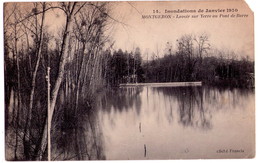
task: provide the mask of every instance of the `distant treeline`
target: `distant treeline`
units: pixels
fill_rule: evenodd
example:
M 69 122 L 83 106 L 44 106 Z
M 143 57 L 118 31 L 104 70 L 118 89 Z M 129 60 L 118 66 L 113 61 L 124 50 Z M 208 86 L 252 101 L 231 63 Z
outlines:
M 151 60 L 142 61 L 140 49 L 138 48 L 133 52 L 124 52 L 120 49 L 112 54 L 109 60 L 107 82 L 112 85 L 117 85 L 121 83 L 150 82 L 176 82 L 199 81 L 203 81 L 203 83 L 212 85 L 221 86 L 244 87 L 254 87 L 254 62 L 249 60 L 246 56 L 241 59 L 237 59 L 236 55 L 227 51 L 220 51 L 215 50 L 214 54 L 209 55 L 210 46 L 207 35 L 202 35 L 198 37 L 191 35 L 183 35 L 177 42 L 177 48 L 176 52 L 173 52 L 172 47 L 168 45 L 163 58 L 155 57 Z
M 108 62 L 107 61 L 108 66 L 106 70 L 106 80 L 108 85 L 113 86 L 117 86 L 121 83 L 127 83 L 144 82 L 144 73 L 142 63 L 141 53 L 139 48 L 135 48 L 135 52 L 123 52 L 120 48 L 119 50 L 114 52 L 113 54 L 109 53 Z
M 192 61 L 187 61 L 185 57 L 180 54 L 174 55 L 168 55 L 162 58 L 148 62 L 143 65 L 144 74 L 145 78 L 145 82 L 174 82 L 197 81 L 202 81 L 207 84 L 214 85 L 224 86 L 245 87 L 253 87 L 253 81 L 254 63 L 245 59 L 242 60 L 224 59 L 216 57 L 205 57 L 200 60 L 199 58 L 193 58 Z

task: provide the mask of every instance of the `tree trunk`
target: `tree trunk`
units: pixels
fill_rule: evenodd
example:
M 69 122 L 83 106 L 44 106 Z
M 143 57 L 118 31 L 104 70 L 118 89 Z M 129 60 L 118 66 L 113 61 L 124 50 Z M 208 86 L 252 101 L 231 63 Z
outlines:
M 43 29 L 45 14 L 45 3 L 43 3 L 43 6 L 42 11 L 43 9 L 41 24 L 40 31 L 40 35 L 39 42 L 36 47 L 37 48 L 37 52 L 36 53 L 37 59 L 33 73 L 32 82 L 31 86 L 32 86 L 30 94 L 30 100 L 29 107 L 27 115 L 27 124 L 25 128 L 24 143 L 24 152 L 27 158 L 25 159 L 30 159 L 28 154 L 31 152 L 27 151 L 25 151 L 30 149 L 30 132 L 32 116 L 32 110 L 33 106 L 34 98 L 36 83 L 37 72 L 39 67 L 42 50 Z M 36 18 L 37 20 L 37 17 Z
M 42 160 L 43 155 L 46 149 L 47 143 L 47 130 L 50 130 L 51 126 L 51 122 L 53 115 L 54 110 L 56 103 L 57 98 L 60 87 L 61 84 L 64 76 L 64 69 L 65 65 L 67 62 L 68 52 L 68 48 L 70 32 L 72 31 L 72 18 L 74 14 L 74 10 L 75 8 L 76 2 L 74 2 L 71 10 L 67 15 L 66 24 L 64 33 L 63 37 L 63 41 L 60 54 L 60 62 L 59 67 L 58 76 L 55 83 L 54 87 L 51 93 L 51 98 L 49 114 L 45 123 L 45 125 L 43 133 L 41 142 L 40 147 L 38 150 L 37 157 L 36 159 L 38 160 Z M 49 129 L 48 127 L 49 125 Z
M 84 77 L 82 77 L 82 73 L 84 65 L 83 65 L 85 62 L 85 54 L 84 56 L 85 46 L 86 46 L 84 42 L 83 44 L 82 53 L 81 63 L 80 63 L 78 72 L 76 82 L 76 95 L 75 108 L 75 112 L 74 110 L 75 115 L 77 115 L 78 107 L 79 100 L 80 86 L 82 82 L 82 85 L 84 81 L 80 80 Z
M 50 68 L 49 66 L 51 65 L 48 65 L 47 70 L 47 78 L 46 76 L 47 82 L 47 106 L 48 116 L 50 113 Z M 51 137 L 50 132 L 51 134 L 51 129 L 49 126 L 48 133 L 48 161 L 51 161 Z M 48 118 L 48 122 L 50 122 L 51 121 L 49 115 Z M 49 56 L 48 59 L 49 61 Z
M 17 154 L 18 146 L 18 136 L 19 132 L 18 130 L 20 118 L 19 120 L 20 113 L 21 101 L 21 94 L 20 77 L 20 71 L 19 60 L 18 53 L 17 40 L 18 42 L 17 34 L 18 36 L 17 31 L 17 27 L 15 24 L 15 41 L 14 54 L 16 57 L 17 74 L 17 100 L 18 104 L 17 105 L 16 118 L 14 117 L 12 118 L 15 118 L 15 124 L 14 122 L 16 138 L 14 151 L 14 159 L 17 160 L 18 160 Z

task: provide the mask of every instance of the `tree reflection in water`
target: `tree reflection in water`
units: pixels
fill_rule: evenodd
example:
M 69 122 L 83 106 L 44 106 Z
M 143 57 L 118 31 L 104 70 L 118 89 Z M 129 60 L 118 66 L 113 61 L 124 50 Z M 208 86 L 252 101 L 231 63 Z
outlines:
M 165 88 L 167 87 L 162 87 L 160 88 L 153 88 L 157 90 L 155 91 L 161 92 L 165 95 L 172 97 L 172 101 L 173 100 L 177 99 L 178 103 L 178 109 L 179 117 L 178 115 L 179 123 L 180 123 L 184 126 L 188 126 L 195 127 L 207 130 L 212 128 L 211 120 L 212 116 L 210 110 L 204 106 L 203 91 L 202 87 L 173 87 Z
M 239 107 L 238 105 L 243 105 L 238 101 L 243 101 L 243 98 L 249 94 L 251 94 L 253 90 L 252 91 L 243 89 L 234 89 L 220 88 L 208 87 L 157 87 L 156 88 L 150 87 L 128 87 L 107 91 L 105 95 L 102 100 L 100 108 L 103 108 L 103 111 L 110 113 L 112 108 L 116 111 L 122 112 L 126 111 L 126 112 L 130 109 L 136 109 L 136 113 L 139 115 L 141 111 L 142 106 L 142 102 L 146 101 L 148 104 L 151 103 L 149 107 L 155 112 L 159 109 L 165 109 L 166 114 L 164 115 L 167 117 L 161 117 L 167 119 L 169 123 L 173 122 L 174 113 L 174 109 L 178 109 L 177 110 L 178 115 L 176 115 L 179 123 L 184 126 L 187 127 L 199 128 L 205 130 L 210 130 L 213 126 L 211 121 L 213 112 L 220 110 L 227 109 L 232 109 Z M 156 104 L 149 102 L 149 100 L 154 101 L 160 101 Z M 148 96 L 144 99 L 142 99 L 141 94 Z M 172 103 L 177 102 L 177 107 Z M 162 104 L 163 105 L 168 107 L 163 108 Z
M 129 87 L 106 90 L 102 92 L 95 98 L 95 102 L 81 102 L 79 106 L 78 114 L 72 111 L 73 104 L 69 105 L 65 103 L 53 121 L 55 125 L 52 128 L 56 133 L 52 137 L 52 160 L 77 160 L 122 158 L 127 159 L 128 155 L 140 159 L 143 155 L 139 157 L 139 153 L 144 151 L 134 152 L 139 150 L 143 150 L 143 144 L 147 146 L 148 155 L 153 158 L 157 158 L 157 156 L 151 154 L 152 146 L 155 149 L 167 142 L 155 142 L 162 134 L 167 138 L 175 137 L 176 141 L 180 141 L 178 135 L 195 131 L 192 136 L 196 141 L 201 135 L 201 131 L 208 131 L 209 137 L 217 126 L 221 126 L 223 118 L 218 116 L 223 114 L 223 112 L 229 114 L 236 110 L 247 109 L 248 105 L 245 99 L 251 99 L 254 95 L 254 91 L 238 89 L 225 89 L 203 86 L 205 87 L 160 87 L 156 88 L 150 87 Z M 128 141 L 132 146 L 128 149 L 123 144 Z M 165 150 L 169 152 L 173 150 L 170 145 Z M 125 150 L 126 154 L 122 156 L 122 150 Z M 172 132 L 173 126 L 175 130 Z M 140 144 L 142 148 L 139 149 Z M 175 140 L 172 140 L 173 144 Z
M 54 135 L 52 135 L 52 160 L 102 160 L 106 159 L 103 150 L 103 139 L 101 130 L 97 119 L 97 111 L 94 107 L 90 106 L 89 102 L 80 102 L 79 109 L 76 114 L 69 107 L 69 105 L 64 105 L 59 114 L 55 119 L 55 126 L 52 127 L 52 130 L 55 130 Z
M 122 111 L 126 111 L 134 106 L 135 106 L 137 114 L 140 114 L 141 106 L 142 100 L 141 102 L 140 94 L 143 90 L 143 87 L 123 87 L 125 88 L 120 88 L 108 90 L 102 99 L 101 106 L 102 104 L 101 109 L 102 107 L 104 111 L 111 112 L 112 107 L 113 108 L 117 111 L 122 112 Z
M 141 93 L 146 94 L 146 98 L 145 100 L 149 103 L 150 98 L 154 98 L 154 95 L 157 94 L 162 93 L 163 96 L 159 95 L 158 99 L 151 99 L 151 101 L 159 100 L 159 104 L 165 103 L 169 103 L 170 107 L 164 108 L 157 108 L 162 106 L 151 106 L 154 112 L 159 111 L 156 109 L 164 109 L 167 113 L 165 118 L 171 123 L 173 122 L 173 112 L 174 107 L 171 103 L 176 100 L 178 104 L 178 108 L 177 108 L 179 115 L 178 114 L 179 122 L 184 126 L 188 126 L 197 127 L 203 129 L 211 129 L 212 125 L 210 121 L 212 117 L 210 110 L 204 106 L 203 87 L 160 87 L 156 88 L 134 87 L 127 87 L 119 89 L 108 91 L 102 100 L 102 105 L 103 111 L 111 112 L 112 107 L 116 111 L 122 112 L 124 111 L 128 111 L 128 109 L 136 109 L 136 112 L 139 116 L 140 112 L 142 103 L 144 99 L 141 99 Z M 146 93 L 143 91 L 147 89 Z M 150 93 L 148 89 L 151 89 Z
M 162 92 L 164 95 L 169 96 L 172 101 L 177 100 L 178 106 L 178 111 L 179 115 L 178 116 L 180 124 L 187 127 L 188 126 L 207 130 L 212 128 L 212 119 L 214 112 L 221 110 L 234 109 L 240 108 L 244 109 L 249 107 L 243 105 L 247 104 L 244 101 L 245 98 L 254 93 L 254 90 L 248 89 L 227 88 L 215 87 L 210 87 L 204 86 L 206 87 L 170 87 L 164 88 L 166 87 L 155 88 L 151 89 L 155 92 Z

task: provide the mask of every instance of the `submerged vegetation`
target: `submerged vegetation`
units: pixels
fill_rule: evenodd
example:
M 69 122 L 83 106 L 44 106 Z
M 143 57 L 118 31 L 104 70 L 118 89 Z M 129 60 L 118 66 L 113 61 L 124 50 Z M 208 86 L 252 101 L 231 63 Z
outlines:
M 235 87 L 253 87 L 254 62 L 246 58 L 239 59 L 231 57 L 224 52 L 210 52 L 210 45 L 208 35 L 202 35 L 198 37 L 192 35 L 185 35 L 177 40 L 177 50 L 168 45 L 162 58 L 153 54 L 151 60 L 145 60 L 140 48 L 136 48 L 132 51 L 113 50 L 111 41 L 107 33 L 110 26 L 117 21 L 110 14 L 109 2 L 63 2 L 51 3 L 40 2 L 38 3 L 6 3 L 4 20 L 5 96 L 6 157 L 7 160 L 67 160 L 102 159 L 106 158 L 103 152 L 102 139 L 100 128 L 96 127 L 97 93 L 104 88 L 118 87 L 120 83 L 201 81 L 207 84 L 216 85 L 227 85 Z M 49 31 L 47 23 L 47 13 L 57 11 L 64 13 L 64 25 L 58 34 Z M 187 125 L 191 122 L 182 117 L 183 123 Z M 209 123 L 205 120 L 202 125 L 210 127 Z M 184 111 L 186 106 L 181 106 Z M 190 89 L 185 93 L 189 94 Z
M 89 2 L 79 3 L 75 2 L 57 3 L 42 3 L 9 3 L 5 4 L 5 20 L 4 24 L 5 34 L 5 102 L 6 108 L 5 112 L 6 122 L 6 160 L 42 160 L 59 158 L 68 159 L 83 159 L 83 154 L 75 157 L 69 154 L 47 157 L 50 152 L 58 147 L 55 143 L 61 142 L 61 140 L 56 141 L 57 135 L 62 130 L 61 124 L 70 121 L 65 126 L 74 130 L 79 122 L 74 118 L 80 115 L 86 117 L 88 113 L 81 110 L 90 110 L 94 108 L 94 93 L 103 86 L 105 82 L 104 78 L 107 61 L 105 45 L 108 39 L 104 34 L 109 24 L 109 12 L 108 3 L 99 2 L 95 3 Z M 58 10 L 63 13 L 65 23 L 60 35 L 55 35 L 48 31 L 46 16 L 52 10 Z M 92 155 L 90 148 L 85 148 L 82 146 L 77 146 L 77 150 L 85 149 L 89 159 L 98 159 L 104 157 L 99 155 Z M 91 131 L 87 128 L 91 128 L 91 123 L 89 127 L 85 127 L 86 133 L 90 132 L 94 134 L 93 139 L 97 140 L 96 131 Z M 75 130 L 75 134 L 84 132 Z M 48 139 L 48 135 L 51 135 L 52 139 Z M 101 150 L 99 146 L 95 150 Z

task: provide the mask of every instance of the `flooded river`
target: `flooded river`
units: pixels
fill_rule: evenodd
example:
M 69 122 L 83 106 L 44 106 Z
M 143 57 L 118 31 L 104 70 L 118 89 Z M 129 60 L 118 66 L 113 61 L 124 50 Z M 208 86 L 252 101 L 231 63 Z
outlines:
M 254 154 L 254 107 L 255 97 L 254 90 L 213 88 L 209 87 L 153 87 L 141 86 L 143 87 L 121 88 L 101 93 L 97 100 L 96 105 L 97 109 L 90 109 L 87 113 L 77 117 L 77 127 L 70 127 L 69 119 L 62 124 L 60 131 L 56 131 L 59 136 L 52 139 L 53 145 L 52 160 L 81 159 L 113 159 L 174 159 L 197 158 L 237 158 L 252 157 Z
M 252 157 L 254 149 L 254 102 L 255 96 L 253 91 L 236 89 L 222 89 L 203 87 L 161 87 L 157 88 L 149 87 L 134 87 L 132 88 L 123 88 L 107 93 L 102 101 L 102 105 L 98 114 L 99 123 L 103 137 L 104 149 L 104 153 L 107 159 L 169 159 L 192 158 L 229 158 Z

